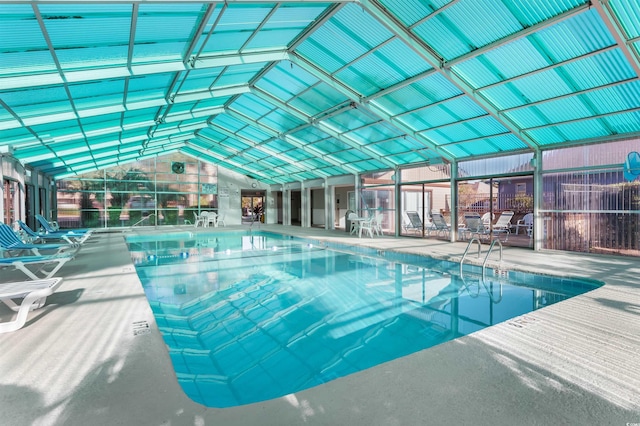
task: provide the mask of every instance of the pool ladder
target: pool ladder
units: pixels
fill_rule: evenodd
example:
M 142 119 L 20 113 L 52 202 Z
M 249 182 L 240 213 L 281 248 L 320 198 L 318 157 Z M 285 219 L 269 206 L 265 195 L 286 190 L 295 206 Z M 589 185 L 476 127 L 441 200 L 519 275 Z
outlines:
M 502 265 L 503 255 L 503 248 L 502 244 L 499 239 L 493 240 L 485 257 L 482 264 L 482 276 L 484 280 L 486 276 L 486 265 L 491 254 L 497 242 L 499 248 L 499 261 Z M 473 237 L 469 242 L 465 250 L 460 263 L 460 275 L 462 278 L 463 272 L 463 264 L 466 257 L 473 243 L 477 243 L 478 249 L 477 254 L 477 258 L 480 259 L 481 249 L 481 243 L 479 238 Z
M 463 288 L 466 289 L 470 296 L 474 298 L 480 296 L 480 286 L 484 287 L 490 299 L 494 303 L 498 303 L 502 300 L 503 292 L 502 283 L 498 281 L 499 290 L 496 296 L 493 286 L 496 283 L 492 281 L 487 284 L 486 277 L 486 265 L 496 243 L 499 245 L 500 253 L 499 261 L 501 265 L 503 256 L 502 243 L 497 239 L 492 242 L 482 264 L 482 275 L 477 280 L 477 291 L 474 296 L 469 289 L 469 284 L 465 278 L 463 272 L 463 264 L 466 257 L 472 244 L 476 242 L 478 246 L 478 259 L 480 258 L 481 248 L 481 241 L 477 238 L 472 238 L 469 242 L 460 262 L 460 278 L 463 284 Z

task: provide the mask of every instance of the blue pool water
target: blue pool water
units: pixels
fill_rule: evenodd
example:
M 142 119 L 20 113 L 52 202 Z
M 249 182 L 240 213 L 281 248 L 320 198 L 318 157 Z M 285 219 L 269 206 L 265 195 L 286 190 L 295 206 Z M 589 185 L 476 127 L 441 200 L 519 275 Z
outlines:
M 489 271 L 483 278 L 476 267 L 466 267 L 461 277 L 458 264 L 417 256 L 335 245 L 265 233 L 227 233 L 216 234 L 171 234 L 158 237 L 128 237 L 127 242 L 139 276 L 170 354 L 178 379 L 186 394 L 195 401 L 211 407 L 229 407 L 281 397 L 454 339 L 596 288 L 600 284 L 590 280 L 555 278 L 518 272 L 496 273 Z

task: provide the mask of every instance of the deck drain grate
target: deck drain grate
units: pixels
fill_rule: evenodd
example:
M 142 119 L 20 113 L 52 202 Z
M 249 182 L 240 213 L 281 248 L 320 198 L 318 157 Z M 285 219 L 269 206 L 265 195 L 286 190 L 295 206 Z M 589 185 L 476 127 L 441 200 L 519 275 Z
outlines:
M 148 322 L 146 321 L 138 321 L 133 323 L 133 335 L 136 336 L 150 333 L 151 330 Z

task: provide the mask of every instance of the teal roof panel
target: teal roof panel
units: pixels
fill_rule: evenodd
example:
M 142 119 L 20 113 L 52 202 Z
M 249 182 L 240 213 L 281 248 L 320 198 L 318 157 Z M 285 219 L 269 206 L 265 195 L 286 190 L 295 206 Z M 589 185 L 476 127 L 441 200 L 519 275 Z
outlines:
M 400 82 L 421 72 L 425 71 L 428 67 L 417 56 L 413 51 L 395 39 L 394 41 L 359 59 L 335 74 L 338 79 L 364 96 L 369 96 Z
M 628 38 L 633 39 L 640 37 L 640 15 L 637 10 L 640 10 L 640 0 L 610 0 L 609 4 L 620 23 L 621 27 Z
M 274 184 L 427 162 L 438 163 L 585 143 L 638 135 L 640 56 L 638 0 L 613 0 L 592 5 L 584 0 L 506 0 L 502 1 L 386 0 L 379 2 L 238 2 L 122 1 L 106 3 L 71 0 L 13 0 L 4 5 L 0 20 L 0 147 L 44 172 L 69 176 L 74 172 L 177 150 L 250 173 L 252 163 L 259 164 L 258 178 Z
M 30 5 L 14 4 L 5 5 L 2 8 L 2 25 L 0 25 L 0 52 L 2 52 L 2 67 L 0 67 L 0 76 L 26 73 L 56 71 L 56 65 L 49 51 L 45 37 L 41 31 L 33 9 Z
M 270 69 L 256 84 L 257 87 L 281 100 L 287 102 L 295 96 L 309 89 L 309 86 L 319 83 L 318 79 L 300 67 L 294 65 L 290 62 L 281 62 Z
M 455 2 L 455 0 L 381 0 L 380 2 L 386 9 L 391 11 L 405 26 L 410 27 L 414 25 L 419 21 L 426 19 L 431 19 L 434 12 Z
M 522 29 L 523 25 L 510 11 L 504 2 L 492 2 L 490 6 L 484 0 L 471 0 L 463 3 L 457 3 L 436 16 L 417 26 L 413 30 L 417 36 L 423 40 L 446 60 L 452 59 L 495 41 L 506 37 Z

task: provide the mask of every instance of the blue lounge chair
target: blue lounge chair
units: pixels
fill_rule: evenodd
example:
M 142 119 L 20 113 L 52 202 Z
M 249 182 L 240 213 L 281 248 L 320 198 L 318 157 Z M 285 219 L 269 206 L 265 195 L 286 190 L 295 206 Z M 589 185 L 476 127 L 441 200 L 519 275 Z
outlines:
M 23 222 L 18 220 L 15 222 L 18 223 L 21 229 L 29 236 L 33 238 L 35 242 L 39 240 L 46 241 L 59 240 L 63 240 L 70 244 L 82 244 L 92 235 L 90 230 L 83 234 L 77 234 L 70 231 L 69 232 L 63 231 L 39 233 L 35 232 L 27 225 Z
M 40 214 L 36 214 L 35 217 L 38 222 L 42 228 L 46 233 L 63 233 L 67 235 L 82 236 L 93 231 L 90 229 L 71 229 L 65 230 L 58 228 L 54 228 L 50 222 Z
M 25 251 L 29 251 L 34 255 L 38 256 L 41 255 L 40 250 L 46 251 L 47 250 L 54 250 L 58 253 L 68 250 L 73 250 L 77 251 L 79 249 L 79 245 L 62 244 L 32 244 L 23 242 L 17 234 L 7 224 L 0 224 L 0 246 L 7 251 L 11 256 L 14 251 L 16 255 L 20 255 Z
M 0 249 L 0 268 L 5 267 L 12 267 L 21 271 L 32 280 L 38 280 L 51 278 L 66 263 L 74 258 L 73 254 L 60 253 L 52 255 L 29 256 L 11 257 L 4 257 L 4 249 Z M 53 269 L 48 270 L 44 268 L 53 264 Z M 38 276 L 39 273 L 43 276 Z M 29 268 L 34 268 L 33 270 Z

